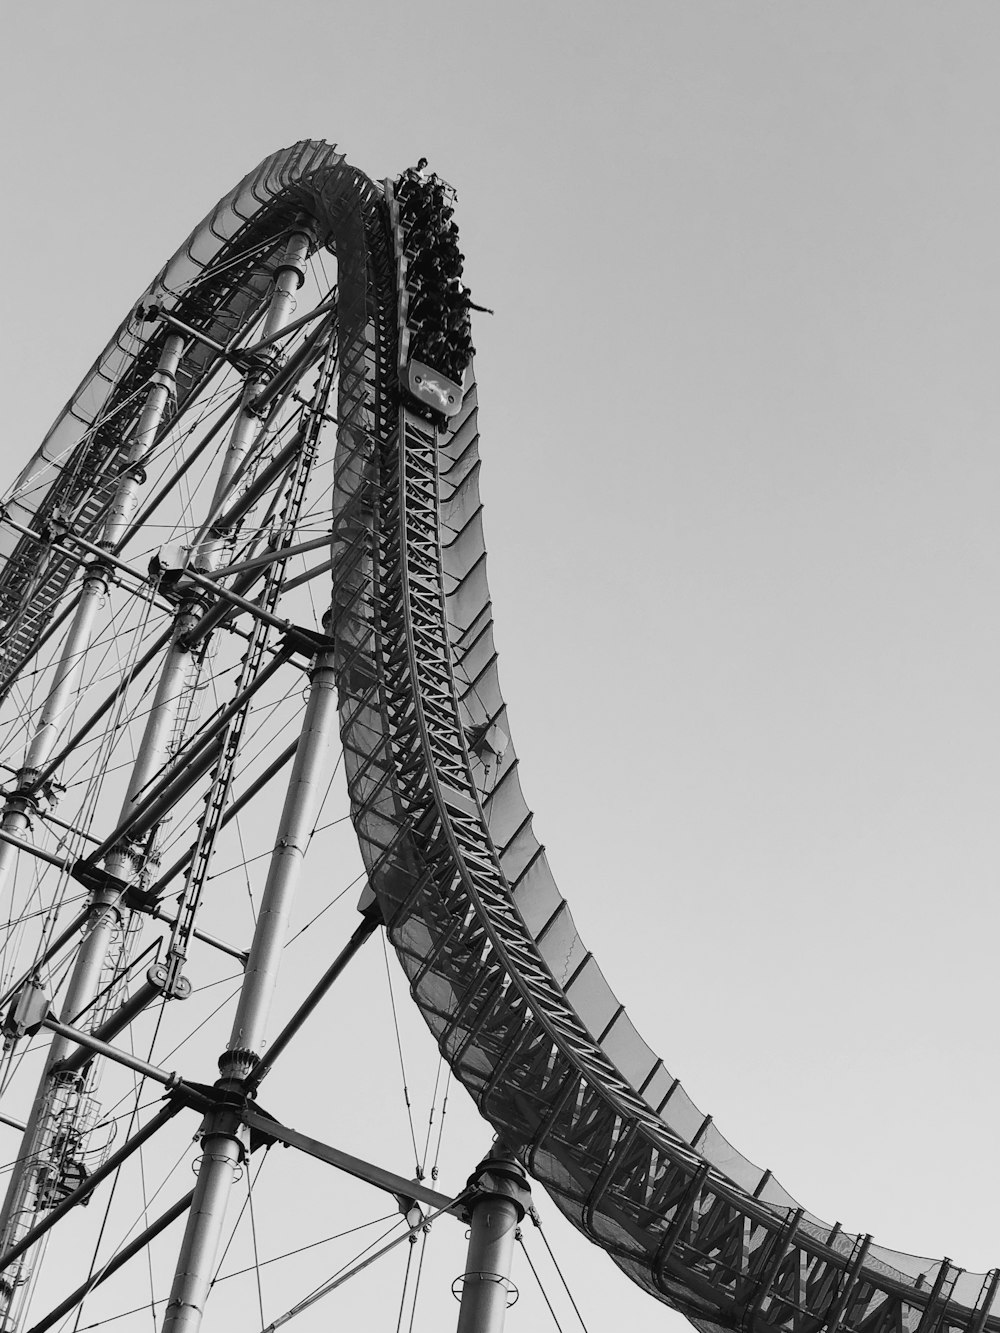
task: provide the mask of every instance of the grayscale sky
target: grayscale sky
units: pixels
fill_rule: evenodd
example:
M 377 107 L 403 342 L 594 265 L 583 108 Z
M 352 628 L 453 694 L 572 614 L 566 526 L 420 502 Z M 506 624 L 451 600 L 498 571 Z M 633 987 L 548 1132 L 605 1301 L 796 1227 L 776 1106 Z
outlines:
M 225 3 L 8 3 L 4 12 L 3 99 L 4 475 L 11 479 L 147 281 L 218 198 L 269 152 L 304 137 L 327 138 L 375 178 L 426 157 L 457 189 L 465 268 L 477 300 L 497 312 L 475 320 L 487 538 L 504 687 L 536 827 L 582 932 L 636 1024 L 722 1131 L 818 1215 L 892 1246 L 982 1270 L 999 1263 L 996 1045 L 1000 767 L 1000 246 L 1000 10 L 993 0 L 658 0 L 654 3 Z M 553 1239 L 590 1329 L 683 1327 L 552 1219 Z M 374 967 L 378 1014 L 344 1070 L 337 1142 L 359 1152 L 365 1135 L 366 1050 L 390 1039 Z M 486 1129 L 456 1113 L 468 1139 L 450 1143 L 456 1182 L 487 1147 Z M 428 1292 L 427 1327 L 448 1327 L 455 1308 L 447 1291 Z M 540 1309 L 511 1312 L 508 1329 L 549 1328 Z M 461 1271 L 462 1242 L 452 1234 L 444 1274 Z M 319 1317 L 303 1331 L 337 1324 L 334 1297 Z M 273 1316 L 285 1296 L 278 1278 L 267 1296 Z M 414 1030 L 412 1063 L 431 1059 Z

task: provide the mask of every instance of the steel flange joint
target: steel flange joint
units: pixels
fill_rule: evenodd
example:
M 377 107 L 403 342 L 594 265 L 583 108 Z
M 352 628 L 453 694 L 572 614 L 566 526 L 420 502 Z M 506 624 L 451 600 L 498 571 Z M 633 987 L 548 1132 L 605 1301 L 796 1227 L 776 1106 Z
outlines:
M 465 1220 L 469 1220 L 473 1210 L 478 1203 L 488 1198 L 504 1198 L 510 1200 L 517 1209 L 519 1223 L 531 1208 L 531 1193 L 526 1171 L 518 1159 L 499 1143 L 469 1177 L 464 1205 Z

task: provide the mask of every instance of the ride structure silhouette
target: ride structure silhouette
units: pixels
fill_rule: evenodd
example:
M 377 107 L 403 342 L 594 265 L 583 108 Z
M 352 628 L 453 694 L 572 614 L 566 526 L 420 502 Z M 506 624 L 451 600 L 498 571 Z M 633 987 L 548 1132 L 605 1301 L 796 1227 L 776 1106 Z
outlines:
M 422 169 L 376 184 L 325 142 L 305 141 L 270 156 L 221 200 L 142 294 L 5 499 L 0 524 L 6 784 L 0 852 L 19 956 L 4 977 L 5 1119 L 24 1130 L 0 1220 L 0 1310 L 5 1330 L 49 1328 L 94 1286 L 93 1272 L 60 1296 L 38 1284 L 45 1238 L 159 1133 L 182 1119 L 201 1129 L 197 1182 L 131 1240 L 124 1262 L 185 1217 L 163 1329 L 197 1330 L 211 1291 L 233 1187 L 261 1147 L 281 1141 L 395 1194 L 417 1231 L 430 1213 L 459 1212 L 474 1229 L 461 1313 L 467 1329 L 500 1327 L 504 1272 L 480 1310 L 486 1250 L 476 1249 L 477 1201 L 502 1199 L 510 1227 L 530 1208 L 524 1173 L 639 1286 L 705 1331 L 782 1329 L 790 1333 L 996 1333 L 1000 1270 L 981 1274 L 893 1251 L 814 1216 L 728 1142 L 641 1037 L 581 939 L 532 827 L 499 681 L 479 494 L 478 402 L 451 189 Z M 311 1139 L 262 1109 L 261 1085 L 352 956 L 383 929 L 439 1051 L 498 1135 L 498 1148 L 462 1194 L 453 1198 Z M 276 1033 L 271 1014 L 303 869 L 319 819 L 339 733 L 351 815 L 367 873 L 356 931 Z M 134 1051 L 125 1037 L 144 1015 L 172 1025 L 196 997 L 188 969 L 195 949 L 240 965 L 242 977 L 217 1082 L 204 1083 Z M 249 811 L 263 824 L 268 867 L 248 948 L 232 936 L 232 916 L 212 902 L 211 869 Z M 104 1085 L 167 1097 L 151 1119 L 111 1134 Z M 278 819 L 268 805 L 284 783 Z

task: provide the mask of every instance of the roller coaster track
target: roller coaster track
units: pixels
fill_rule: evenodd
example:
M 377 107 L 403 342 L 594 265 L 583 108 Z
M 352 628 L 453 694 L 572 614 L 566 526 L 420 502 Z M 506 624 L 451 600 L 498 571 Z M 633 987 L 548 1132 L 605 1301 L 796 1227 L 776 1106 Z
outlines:
M 354 823 L 386 929 L 435 1042 L 484 1115 L 577 1228 L 608 1254 L 634 1282 L 705 1330 L 785 1330 L 789 1333 L 1000 1333 L 1000 1316 L 991 1314 L 1000 1278 L 888 1250 L 807 1213 L 771 1176 L 739 1155 L 642 1040 L 581 940 L 533 831 L 499 683 L 481 517 L 477 393 L 468 371 L 461 413 L 438 431 L 398 391 L 401 247 L 385 187 L 375 184 L 324 143 L 307 141 L 270 156 L 225 197 L 142 297 L 196 333 L 177 380 L 177 413 L 226 359 L 238 354 L 238 336 L 266 297 L 261 261 L 274 255 L 293 223 L 311 227 L 315 245 L 335 250 L 339 264 L 337 330 L 340 377 L 334 495 L 333 628 L 340 720 Z M 0 578 L 0 608 L 6 619 L 6 689 L 48 632 L 72 571 L 57 534 L 94 535 L 122 463 L 129 402 L 154 371 L 167 329 L 129 319 L 120 329 L 26 470 L 5 513 L 16 522 Z M 317 357 L 326 326 L 320 325 L 305 355 Z

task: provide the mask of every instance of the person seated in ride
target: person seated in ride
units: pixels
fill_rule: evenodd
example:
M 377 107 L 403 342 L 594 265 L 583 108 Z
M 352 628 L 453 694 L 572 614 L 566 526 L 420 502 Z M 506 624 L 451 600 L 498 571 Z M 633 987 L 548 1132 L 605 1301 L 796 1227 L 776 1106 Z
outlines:
M 471 300 L 471 289 L 466 286 L 462 286 L 460 290 L 460 298 L 464 305 L 469 310 L 474 310 L 492 315 L 495 314 L 494 310 L 477 304 Z

